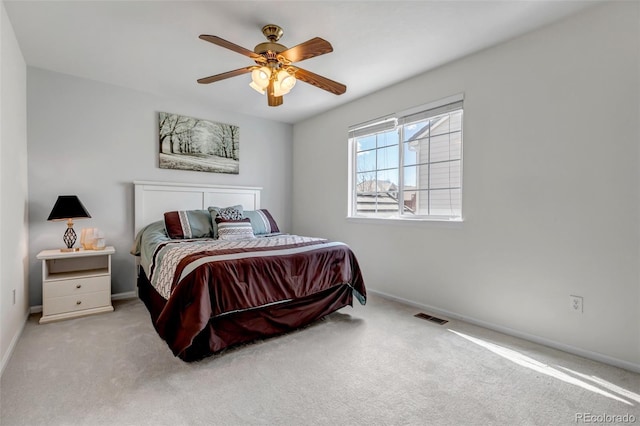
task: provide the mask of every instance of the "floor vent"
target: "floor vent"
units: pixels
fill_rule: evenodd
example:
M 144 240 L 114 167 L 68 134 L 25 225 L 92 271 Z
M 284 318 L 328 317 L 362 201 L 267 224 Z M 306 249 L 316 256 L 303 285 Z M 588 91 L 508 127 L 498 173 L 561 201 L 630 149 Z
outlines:
M 434 322 L 440 325 L 446 324 L 449 321 L 423 313 L 419 313 L 413 316 L 415 316 L 415 317 Z

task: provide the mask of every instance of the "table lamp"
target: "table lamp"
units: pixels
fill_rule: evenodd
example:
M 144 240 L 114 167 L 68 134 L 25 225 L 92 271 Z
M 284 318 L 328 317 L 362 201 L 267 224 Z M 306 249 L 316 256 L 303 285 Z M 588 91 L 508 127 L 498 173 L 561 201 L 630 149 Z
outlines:
M 73 219 L 92 218 L 76 195 L 64 195 L 58 197 L 47 220 L 50 221 L 54 221 L 67 220 L 67 229 L 62 238 L 68 248 L 59 250 L 66 252 L 72 251 L 77 238 L 75 231 L 73 229 Z

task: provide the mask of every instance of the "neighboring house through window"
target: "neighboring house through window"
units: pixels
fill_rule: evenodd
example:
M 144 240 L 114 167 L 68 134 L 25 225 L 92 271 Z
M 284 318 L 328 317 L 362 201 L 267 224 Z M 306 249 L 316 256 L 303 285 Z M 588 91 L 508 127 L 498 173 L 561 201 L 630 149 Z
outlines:
M 462 220 L 462 125 L 463 111 L 462 96 L 460 95 L 352 127 L 348 130 L 351 154 L 350 193 L 349 217 L 394 218 L 413 218 L 451 220 Z

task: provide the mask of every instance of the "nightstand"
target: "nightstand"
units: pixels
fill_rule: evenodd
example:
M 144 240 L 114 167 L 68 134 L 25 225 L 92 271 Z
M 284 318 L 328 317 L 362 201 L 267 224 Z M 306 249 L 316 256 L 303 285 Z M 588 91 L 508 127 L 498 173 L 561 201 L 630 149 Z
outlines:
M 115 253 L 115 249 L 109 246 L 102 250 L 83 250 L 68 252 L 62 252 L 58 250 L 43 250 L 37 255 L 37 259 L 42 260 L 43 314 L 39 322 L 44 323 L 87 315 L 114 311 L 111 302 L 111 255 Z

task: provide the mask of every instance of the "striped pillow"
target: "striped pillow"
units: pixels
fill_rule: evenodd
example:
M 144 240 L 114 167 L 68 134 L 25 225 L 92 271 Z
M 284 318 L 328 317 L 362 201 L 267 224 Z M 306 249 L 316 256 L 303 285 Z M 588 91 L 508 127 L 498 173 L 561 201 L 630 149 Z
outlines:
M 261 209 L 257 210 L 246 210 L 243 212 L 243 216 L 250 219 L 253 230 L 254 235 L 259 235 L 275 233 L 279 233 L 280 231 L 275 221 L 270 213 L 267 209 Z
M 164 213 L 165 228 L 169 237 L 173 239 L 183 239 L 209 237 L 212 235 L 212 224 L 210 215 L 208 210 L 190 210 L 186 211 L 173 211 Z
M 218 238 L 222 240 L 238 240 L 255 238 L 252 228 L 250 220 L 247 218 L 239 220 L 231 220 L 218 217 L 215 220 L 218 226 Z

